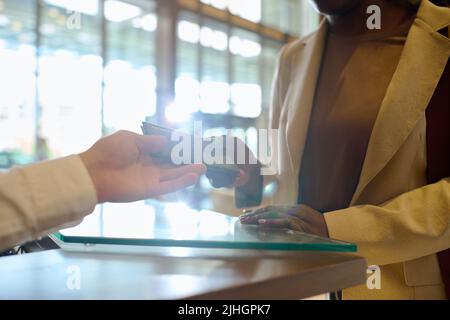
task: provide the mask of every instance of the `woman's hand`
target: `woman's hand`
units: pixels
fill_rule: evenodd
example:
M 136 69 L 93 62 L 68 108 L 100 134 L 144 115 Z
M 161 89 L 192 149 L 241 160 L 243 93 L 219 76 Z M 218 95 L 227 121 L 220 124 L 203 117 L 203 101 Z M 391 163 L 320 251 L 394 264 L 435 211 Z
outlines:
M 196 183 L 201 175 L 205 173 L 206 169 L 204 165 L 200 164 L 187 165 L 179 167 L 157 164 L 152 159 L 151 154 L 160 151 L 167 142 L 162 136 L 145 136 L 126 131 L 120 131 L 112 135 L 101 139 L 88 150 L 79 154 L 89 173 L 95 186 L 99 203 L 108 202 L 127 202 L 140 200 L 176 191 Z
M 269 206 L 245 214 L 240 216 L 241 223 L 246 224 L 254 224 L 262 226 L 280 228 L 286 228 L 312 234 L 318 235 L 324 237 L 328 237 L 328 229 L 323 214 L 315 210 L 308 206 L 302 204 L 295 206 Z
M 253 153 L 242 140 L 236 137 L 233 137 L 234 141 L 234 151 L 229 153 L 234 155 L 233 163 L 237 165 L 240 170 L 240 173 L 230 185 L 230 179 L 219 174 L 206 173 L 207 178 L 210 180 L 212 186 L 216 188 L 229 187 L 246 187 L 251 191 L 256 183 L 255 181 L 259 178 L 261 165 L 257 161 Z M 228 136 L 224 136 L 218 137 L 224 140 L 223 156 L 227 156 L 227 147 L 225 142 Z M 239 152 L 245 152 L 245 157 L 237 154 Z M 238 159 L 241 160 L 245 159 L 244 163 L 238 163 Z

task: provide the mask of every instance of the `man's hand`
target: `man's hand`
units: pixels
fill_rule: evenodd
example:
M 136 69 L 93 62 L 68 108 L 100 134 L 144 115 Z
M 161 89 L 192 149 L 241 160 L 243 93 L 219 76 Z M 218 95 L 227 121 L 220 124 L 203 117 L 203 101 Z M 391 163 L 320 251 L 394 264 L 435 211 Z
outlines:
M 296 206 L 268 206 L 240 216 L 241 223 L 246 224 L 254 224 L 262 226 L 280 228 L 286 228 L 312 234 L 318 235 L 324 237 L 329 237 L 326 223 L 322 213 L 319 212 L 306 205 L 298 205 Z
M 126 131 L 120 131 L 112 135 L 101 139 L 88 150 L 79 154 L 89 173 L 95 186 L 99 203 L 108 202 L 128 202 L 140 200 L 172 192 L 196 183 L 200 176 L 205 173 L 206 167 L 201 164 L 195 164 L 178 167 L 156 164 L 150 155 L 159 151 L 166 145 L 166 140 L 159 136 L 145 136 Z

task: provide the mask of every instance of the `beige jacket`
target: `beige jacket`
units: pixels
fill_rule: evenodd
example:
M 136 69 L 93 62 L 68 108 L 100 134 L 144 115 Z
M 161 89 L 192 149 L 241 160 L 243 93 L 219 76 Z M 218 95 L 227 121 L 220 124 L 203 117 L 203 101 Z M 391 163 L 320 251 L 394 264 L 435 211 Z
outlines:
M 18 244 L 55 231 L 60 228 L 67 227 L 79 223 L 83 217 L 93 211 L 97 202 L 96 191 L 88 172 L 79 157 L 75 155 L 66 158 L 38 163 L 23 168 L 17 167 L 5 173 L 0 173 L 0 251 Z
M 411 299 L 446 298 L 435 253 L 450 247 L 450 177 L 432 185 L 426 185 L 426 131 L 425 110 L 444 69 L 450 54 L 450 40 L 436 31 L 450 25 L 450 9 L 436 6 L 425 0 L 421 4 L 417 17 L 410 31 L 398 66 L 389 86 L 372 132 L 358 186 L 353 196 L 350 208 L 326 213 L 325 217 L 331 238 L 344 240 L 358 244 L 358 254 L 366 257 L 369 264 L 381 265 L 381 289 L 368 290 L 365 284 L 344 291 L 344 299 Z M 277 143 L 278 149 L 277 155 L 279 188 L 274 200 L 275 204 L 291 204 L 297 201 L 298 178 L 313 100 L 327 29 L 325 20 L 315 33 L 284 47 L 280 55 L 278 68 L 275 79 L 271 112 L 271 128 L 280 130 Z

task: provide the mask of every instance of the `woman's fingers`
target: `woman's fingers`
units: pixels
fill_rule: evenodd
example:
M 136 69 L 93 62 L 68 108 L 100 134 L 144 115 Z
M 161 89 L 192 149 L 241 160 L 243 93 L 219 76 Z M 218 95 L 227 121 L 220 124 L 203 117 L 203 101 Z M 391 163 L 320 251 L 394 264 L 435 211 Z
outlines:
M 177 167 L 171 168 L 161 169 L 161 173 L 160 180 L 163 181 L 169 181 L 190 173 L 193 173 L 199 176 L 203 175 L 206 171 L 206 169 L 205 165 L 201 164 L 190 164 L 192 165 L 188 165 Z
M 234 186 L 237 187 L 239 187 L 243 186 L 247 183 L 249 179 L 246 173 L 241 169 L 239 174 L 236 178 L 234 182 Z
M 287 228 L 294 230 L 328 236 L 328 231 L 323 226 L 325 223 L 322 214 L 307 206 L 303 205 L 299 205 L 295 206 L 270 206 L 258 209 L 252 212 L 244 214 L 239 217 L 242 224 L 250 224 L 264 226 Z M 314 232 L 310 225 L 322 225 L 322 228 L 321 232 Z M 322 222 L 319 217 L 323 220 Z
M 279 228 L 291 228 L 291 220 L 287 218 L 281 218 L 277 219 L 260 219 L 258 220 L 258 224 L 262 226 L 272 227 Z
M 258 221 L 258 225 L 266 227 L 279 228 L 285 228 L 297 231 L 303 232 L 307 232 L 306 226 L 305 225 L 301 220 L 294 218 L 282 218 L 278 219 L 259 219 Z
M 244 224 L 258 224 L 258 220 L 263 219 L 272 219 L 285 218 L 289 218 L 286 214 L 275 211 L 267 211 L 256 214 L 250 215 L 244 215 L 240 216 L 240 221 Z
M 274 211 L 268 211 L 260 213 L 249 216 L 244 215 L 240 216 L 240 222 L 243 224 L 248 224 L 264 226 L 270 227 L 285 228 L 305 232 L 305 225 L 303 221 L 299 218 L 287 213 L 280 212 Z
M 257 215 L 263 213 L 271 211 L 274 211 L 275 206 L 270 206 L 272 205 L 268 206 L 254 210 L 254 211 L 247 212 L 244 214 L 240 216 L 242 217 L 249 217 Z
M 280 214 L 287 214 L 291 215 L 291 214 L 295 213 L 296 206 L 275 206 L 271 205 L 249 212 L 244 213 L 246 214 L 241 215 L 241 217 L 250 217 L 269 212 L 276 212 Z

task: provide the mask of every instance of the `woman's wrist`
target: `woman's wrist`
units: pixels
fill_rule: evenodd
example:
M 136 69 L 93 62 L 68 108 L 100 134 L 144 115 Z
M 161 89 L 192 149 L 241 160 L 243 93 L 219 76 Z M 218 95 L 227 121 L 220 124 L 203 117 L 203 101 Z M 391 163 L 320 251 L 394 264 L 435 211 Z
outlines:
M 262 202 L 263 181 L 263 177 L 260 173 L 261 166 L 259 163 L 254 165 L 247 165 L 248 167 L 244 169 L 248 177 L 246 184 L 235 188 L 235 206 L 238 208 L 258 206 Z

